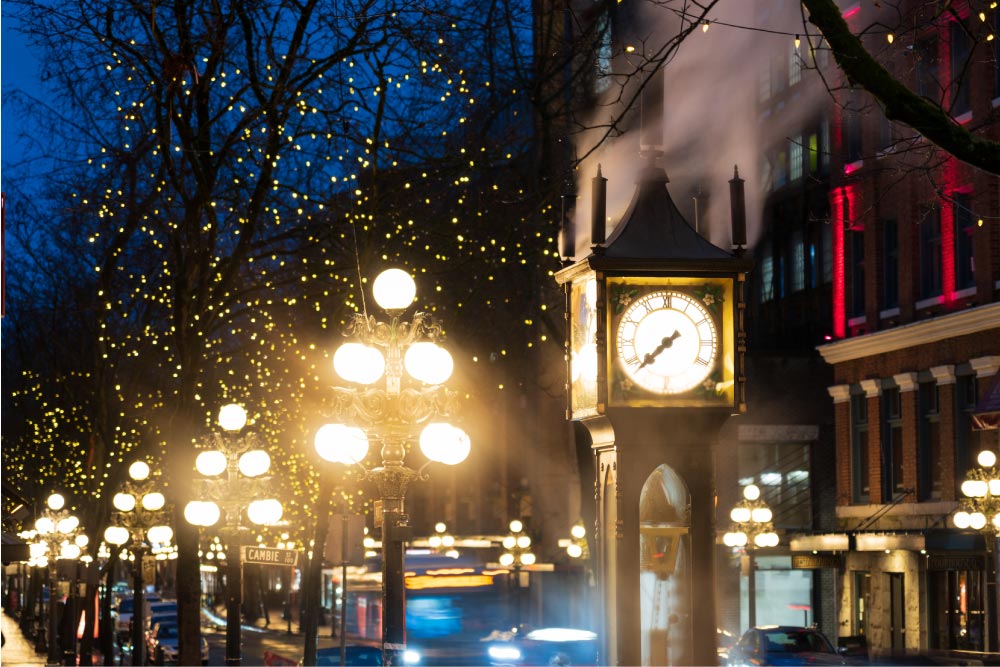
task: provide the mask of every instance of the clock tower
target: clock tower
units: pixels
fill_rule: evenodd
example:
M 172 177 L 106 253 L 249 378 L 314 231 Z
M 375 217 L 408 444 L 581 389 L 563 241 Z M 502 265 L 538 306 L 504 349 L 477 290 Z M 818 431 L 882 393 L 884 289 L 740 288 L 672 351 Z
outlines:
M 655 151 L 641 174 L 632 201 L 611 235 L 605 239 L 605 180 L 599 169 L 592 183 L 592 247 L 589 255 L 572 262 L 572 230 L 564 227 L 561 252 L 567 264 L 555 277 L 565 290 L 567 318 L 567 418 L 577 423 L 576 436 L 595 456 L 595 523 L 593 535 L 601 603 L 601 665 L 716 664 L 714 444 L 725 419 L 744 410 L 744 287 L 751 262 L 741 256 L 746 237 L 742 179 L 736 173 L 731 183 L 734 252 L 719 248 L 698 234 L 680 213 L 668 193 L 666 172 L 655 164 Z

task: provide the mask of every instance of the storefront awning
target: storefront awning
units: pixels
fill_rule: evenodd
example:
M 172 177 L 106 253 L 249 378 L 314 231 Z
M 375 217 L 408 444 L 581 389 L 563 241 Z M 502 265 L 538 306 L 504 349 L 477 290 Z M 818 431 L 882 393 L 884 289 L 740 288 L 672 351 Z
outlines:
M 925 548 L 925 537 L 921 534 L 891 534 L 869 533 L 858 533 L 855 538 L 856 551 L 906 550 L 919 551 Z
M 845 533 L 832 533 L 830 534 L 804 535 L 798 535 L 791 538 L 789 542 L 790 550 L 794 552 L 833 552 L 846 551 L 850 550 L 850 545 L 849 536 Z
M 980 402 L 978 403 L 972 416 L 974 427 L 977 430 L 992 430 L 1000 428 L 1000 372 L 993 376 L 993 381 Z

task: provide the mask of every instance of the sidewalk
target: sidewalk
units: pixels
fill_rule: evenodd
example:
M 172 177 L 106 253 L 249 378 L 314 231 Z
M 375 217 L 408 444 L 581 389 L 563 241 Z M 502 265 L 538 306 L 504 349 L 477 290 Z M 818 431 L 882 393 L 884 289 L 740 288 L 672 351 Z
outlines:
M 36 653 L 33 644 L 25 638 L 16 620 L 5 613 L 0 613 L 0 621 L 4 642 L 0 652 L 0 662 L 6 667 L 16 667 L 43 666 L 47 664 L 45 655 Z

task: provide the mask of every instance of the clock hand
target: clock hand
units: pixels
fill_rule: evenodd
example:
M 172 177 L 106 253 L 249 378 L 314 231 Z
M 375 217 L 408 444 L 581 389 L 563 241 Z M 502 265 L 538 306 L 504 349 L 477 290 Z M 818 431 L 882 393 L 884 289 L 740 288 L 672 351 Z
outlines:
M 650 353 L 645 354 L 643 361 L 640 365 L 637 370 L 642 368 L 649 364 L 653 363 L 656 357 L 664 350 L 671 347 L 676 338 L 680 337 L 680 333 L 676 330 L 671 336 L 665 337 L 662 339 L 660 344 Z

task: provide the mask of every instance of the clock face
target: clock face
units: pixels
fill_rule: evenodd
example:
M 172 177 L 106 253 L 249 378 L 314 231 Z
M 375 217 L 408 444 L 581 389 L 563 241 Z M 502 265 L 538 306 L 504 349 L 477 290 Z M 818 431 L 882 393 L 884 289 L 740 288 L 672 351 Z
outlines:
M 625 374 L 632 382 L 655 394 L 670 395 L 686 392 L 705 382 L 715 367 L 719 345 L 717 329 L 712 315 L 699 299 L 683 292 L 672 290 L 661 290 L 646 294 L 631 302 L 622 314 L 617 330 L 617 354 Z

